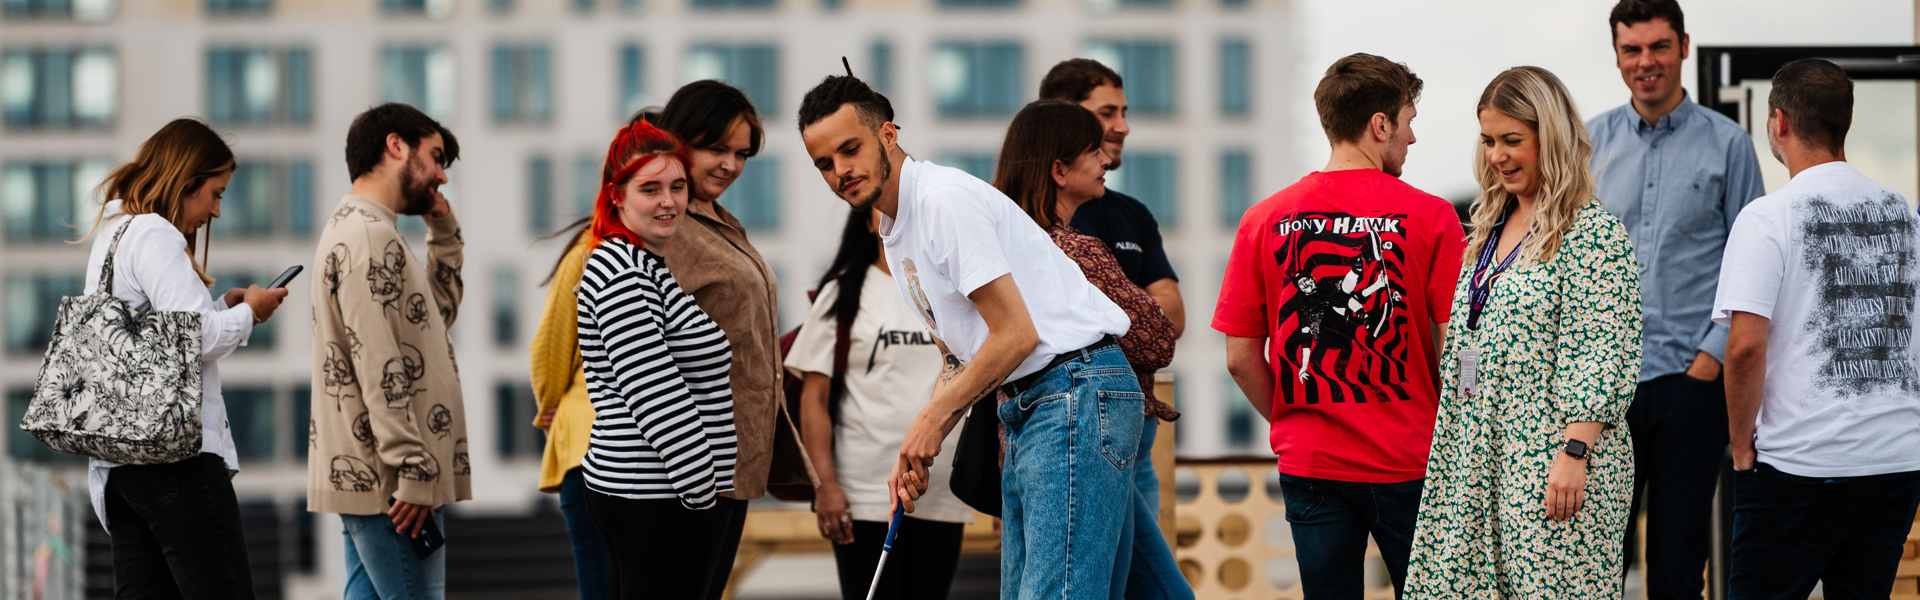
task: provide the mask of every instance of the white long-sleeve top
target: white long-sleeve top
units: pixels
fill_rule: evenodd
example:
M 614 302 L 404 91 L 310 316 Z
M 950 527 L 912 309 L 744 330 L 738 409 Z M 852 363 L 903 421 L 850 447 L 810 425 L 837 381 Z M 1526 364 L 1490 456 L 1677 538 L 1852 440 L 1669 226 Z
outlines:
M 251 307 L 243 302 L 229 308 L 204 285 L 186 252 L 187 240 L 172 223 L 155 213 L 132 216 L 132 223 L 122 237 L 116 256 L 112 294 L 137 308 L 173 312 L 198 311 L 202 316 L 203 403 L 200 411 L 203 430 L 202 452 L 220 455 L 231 473 L 238 473 L 237 455 L 223 399 L 217 362 L 248 342 L 252 329 L 254 315 Z M 96 232 L 85 275 L 85 294 L 93 294 L 99 289 L 101 270 L 116 231 L 129 217 L 121 212 L 121 201 L 110 201 Z M 104 509 L 104 493 L 110 469 L 121 464 L 92 458 L 89 467 L 90 495 L 94 510 L 104 526 L 108 525 Z

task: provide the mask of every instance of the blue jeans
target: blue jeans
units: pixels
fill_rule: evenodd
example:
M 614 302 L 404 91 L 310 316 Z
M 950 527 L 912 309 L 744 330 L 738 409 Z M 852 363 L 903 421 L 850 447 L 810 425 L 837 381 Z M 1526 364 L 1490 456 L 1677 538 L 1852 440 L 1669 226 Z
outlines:
M 1294 538 L 1305 600 L 1359 600 L 1364 594 L 1364 568 L 1367 537 L 1371 535 L 1383 558 L 1398 598 L 1402 594 L 1424 479 L 1395 483 L 1360 483 L 1301 477 L 1281 473 L 1279 478 L 1288 522 Z
M 1003 512 L 1001 599 L 1105 600 L 1130 565 L 1119 560 L 1115 549 L 1132 545 L 1123 535 L 1133 504 L 1133 470 L 1140 443 L 1144 398 L 1132 371 L 1117 345 L 1092 352 L 1076 351 L 1080 356 L 1047 372 L 1031 388 L 997 406 L 998 415 L 1006 430 L 1006 456 L 1002 474 Z
M 391 518 L 387 514 L 364 515 L 341 514 L 345 539 L 345 561 L 347 580 L 344 596 L 345 600 L 439 600 L 445 597 L 445 560 L 448 551 L 444 548 L 423 559 L 416 555 L 408 538 L 396 532 Z M 444 533 L 444 515 L 436 510 L 433 519 Z
M 559 491 L 561 512 L 565 520 L 573 552 L 577 583 L 581 600 L 608 600 L 612 598 L 613 582 L 612 559 L 600 529 L 590 515 L 585 498 L 586 489 L 581 468 L 577 467 L 565 473 Z
M 1818 580 L 1828 600 L 1886 599 L 1891 593 L 1907 536 L 1920 503 L 1920 471 L 1856 477 L 1819 478 L 1790 475 L 1761 462 L 1752 470 L 1736 472 L 1730 600 L 1806 598 Z
M 1124 589 L 1125 600 L 1193 600 L 1195 594 L 1181 572 L 1157 522 L 1159 503 L 1159 481 L 1150 455 L 1157 436 L 1158 418 L 1149 415 L 1144 418 L 1138 453 L 1133 472 L 1133 501 L 1127 533 L 1122 538 L 1132 540 L 1130 549 L 1125 543 L 1119 549 L 1120 555 L 1130 566 L 1116 589 Z

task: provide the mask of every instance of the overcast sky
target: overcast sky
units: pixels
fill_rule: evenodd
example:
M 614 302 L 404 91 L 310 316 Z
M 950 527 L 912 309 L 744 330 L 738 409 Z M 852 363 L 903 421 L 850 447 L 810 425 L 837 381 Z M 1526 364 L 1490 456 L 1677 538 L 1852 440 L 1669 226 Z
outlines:
M 1426 0 L 1296 0 L 1301 65 L 1293 92 L 1309 99 L 1323 69 L 1339 57 L 1356 52 L 1370 52 L 1407 64 L 1426 84 L 1415 125 L 1418 142 L 1412 147 L 1403 177 L 1417 187 L 1450 199 L 1473 195 L 1475 186 L 1470 169 L 1478 127 L 1472 107 L 1486 84 L 1501 71 L 1512 66 L 1533 65 L 1551 70 L 1568 84 L 1583 120 L 1627 102 L 1628 92 L 1613 61 L 1607 20 L 1612 0 L 1480 0 L 1449 2 Z M 1681 0 L 1693 46 L 1710 45 L 1914 45 L 1913 1 L 1909 0 Z M 1328 151 L 1310 100 L 1298 104 L 1300 174 L 1324 167 Z M 1690 56 L 1681 79 L 1696 98 L 1694 60 Z M 1866 117 L 1856 114 L 1856 132 Z

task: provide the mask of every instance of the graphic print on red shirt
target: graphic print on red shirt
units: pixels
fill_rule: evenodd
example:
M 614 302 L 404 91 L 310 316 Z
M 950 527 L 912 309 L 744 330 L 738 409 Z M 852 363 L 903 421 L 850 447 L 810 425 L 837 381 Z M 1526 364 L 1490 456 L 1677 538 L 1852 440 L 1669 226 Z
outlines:
M 1257 399 L 1271 408 L 1270 441 L 1280 472 L 1295 476 L 1368 483 L 1404 482 L 1424 477 L 1437 409 L 1433 324 L 1447 321 L 1464 249 L 1464 233 L 1451 204 L 1375 169 L 1312 173 L 1248 210 L 1241 220 L 1213 315 L 1213 328 L 1232 337 L 1263 338 L 1273 378 L 1272 397 Z
M 1406 292 L 1399 282 L 1404 276 L 1406 215 L 1398 213 L 1366 216 L 1334 212 L 1302 212 L 1274 223 L 1274 233 L 1281 238 L 1272 259 L 1287 284 L 1278 293 L 1277 330 L 1286 333 L 1276 350 L 1279 373 L 1291 376 L 1298 385 L 1277 386 L 1285 403 L 1354 402 L 1409 400 L 1408 350 L 1414 342 L 1407 338 L 1409 320 Z

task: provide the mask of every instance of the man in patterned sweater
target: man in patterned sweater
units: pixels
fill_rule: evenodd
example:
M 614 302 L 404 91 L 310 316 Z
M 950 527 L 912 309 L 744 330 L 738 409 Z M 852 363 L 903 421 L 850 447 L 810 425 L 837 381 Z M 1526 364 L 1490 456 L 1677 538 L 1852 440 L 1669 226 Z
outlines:
M 321 270 L 312 290 L 315 365 L 309 433 L 309 511 L 340 513 L 346 537 L 347 597 L 426 598 L 444 586 L 444 552 L 417 557 L 410 540 L 429 524 L 440 525 L 439 507 L 471 497 L 464 410 L 456 363 L 448 335 L 463 291 L 461 266 L 464 238 L 448 203 L 436 190 L 447 181 L 444 169 L 458 157 L 458 142 L 443 126 L 411 106 L 387 103 L 360 114 L 349 128 L 346 153 L 353 186 L 325 225 L 313 263 Z M 426 263 L 419 262 L 396 227 L 398 215 L 423 215 L 428 227 Z

